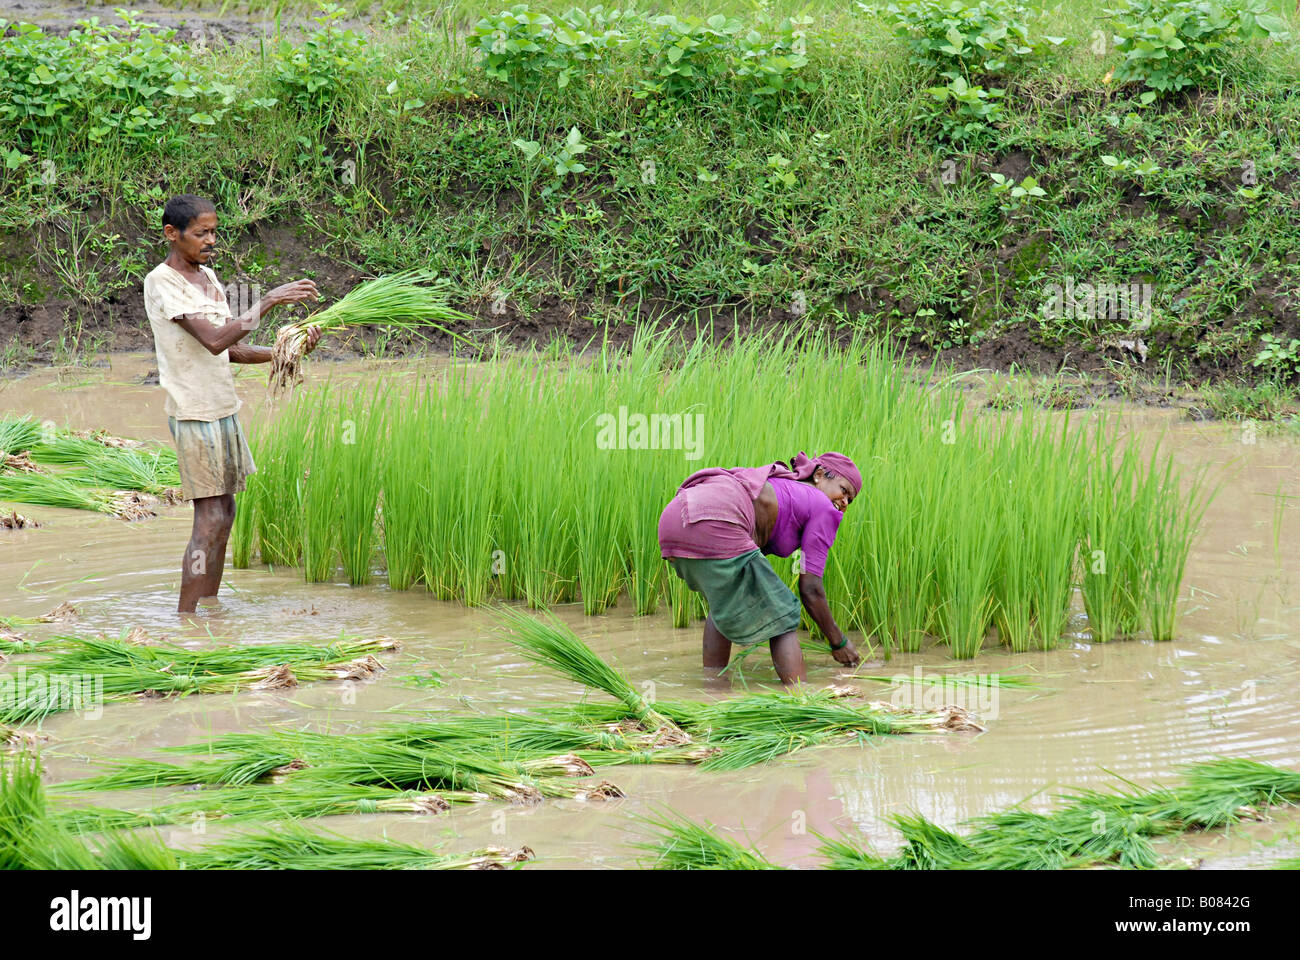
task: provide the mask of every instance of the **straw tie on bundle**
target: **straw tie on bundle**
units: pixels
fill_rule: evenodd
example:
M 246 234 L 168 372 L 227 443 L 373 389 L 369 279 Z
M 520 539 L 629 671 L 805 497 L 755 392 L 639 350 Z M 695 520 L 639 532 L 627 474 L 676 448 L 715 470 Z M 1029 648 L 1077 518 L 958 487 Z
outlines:
M 287 663 L 259 670 L 247 672 L 241 675 L 248 678 L 260 676 L 263 678 L 251 684 L 250 689 L 259 690 L 294 688 L 298 686 L 298 680 Z

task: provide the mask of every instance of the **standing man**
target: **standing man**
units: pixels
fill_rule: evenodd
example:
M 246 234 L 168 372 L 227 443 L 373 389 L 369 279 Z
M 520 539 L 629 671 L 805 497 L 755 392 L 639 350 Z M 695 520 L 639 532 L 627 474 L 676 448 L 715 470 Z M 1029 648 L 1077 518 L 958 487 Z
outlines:
M 160 384 L 166 392 L 165 408 L 177 453 L 183 499 L 194 503 L 193 531 L 183 559 L 178 613 L 193 612 L 201 599 L 216 598 L 222 577 L 227 543 L 235 515 L 235 494 L 245 489 L 245 478 L 256 469 L 236 415 L 241 403 L 235 392 L 230 363 L 269 363 L 271 348 L 243 345 L 238 342 L 260 326 L 261 317 L 274 305 L 318 299 L 315 283 L 305 278 L 273 289 L 243 315 L 234 319 L 222 288 L 208 262 L 215 249 L 218 219 L 212 202 L 192 194 L 170 198 L 163 212 L 163 231 L 170 248 L 168 257 L 148 274 L 144 282 L 144 301 L 155 343 Z M 319 331 L 312 331 L 307 344 L 309 352 L 319 340 Z

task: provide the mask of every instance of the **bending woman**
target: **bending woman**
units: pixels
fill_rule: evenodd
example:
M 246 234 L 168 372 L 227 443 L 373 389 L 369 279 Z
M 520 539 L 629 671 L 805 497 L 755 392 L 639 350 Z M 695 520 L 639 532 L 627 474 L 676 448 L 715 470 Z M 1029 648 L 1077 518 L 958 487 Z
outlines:
M 861 490 L 862 477 L 851 459 L 833 451 L 811 459 L 801 452 L 789 468 L 782 461 L 758 468 L 708 468 L 688 476 L 661 515 L 658 530 L 661 553 L 688 586 L 705 597 L 709 610 L 703 637 L 704 668 L 719 671 L 729 663 L 732 644 L 769 643 L 773 664 L 782 682 L 789 685 L 806 680 L 805 665 L 796 632 L 800 618 L 800 602 L 829 641 L 835 661 L 854 667 L 860 658 L 831 615 L 822 580 L 827 557 L 845 510 Z M 798 600 L 763 558 L 762 553 L 788 558 L 797 548 L 801 553 Z

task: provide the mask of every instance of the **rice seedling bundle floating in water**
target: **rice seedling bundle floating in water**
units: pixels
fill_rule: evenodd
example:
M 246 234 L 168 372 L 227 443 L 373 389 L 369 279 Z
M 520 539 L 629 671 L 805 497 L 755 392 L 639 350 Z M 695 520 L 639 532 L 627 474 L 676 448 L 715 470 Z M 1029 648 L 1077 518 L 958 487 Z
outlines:
M 269 386 L 275 391 L 301 382 L 300 365 L 306 353 L 308 337 L 312 330 L 333 333 L 370 325 L 382 326 L 415 334 L 430 329 L 458 337 L 446 324 L 471 320 L 448 305 L 448 284 L 428 270 L 415 269 L 361 283 L 338 301 L 300 321 L 283 325 L 273 345 Z
M 1183 564 L 1207 497 L 1203 485 L 1187 485 L 1166 454 L 1149 455 L 1096 422 L 1028 411 L 1013 417 L 966 413 L 962 394 L 946 385 L 926 388 L 889 346 L 862 339 L 841 347 L 820 336 L 755 335 L 723 347 L 700 340 L 677 352 L 666 336 L 638 333 L 624 351 L 607 348 L 591 357 L 497 354 L 480 363 L 457 363 L 429 380 L 360 397 L 310 391 L 295 397 L 271 423 L 251 429 L 260 473 L 250 479 L 233 540 L 238 563 L 308 564 L 313 579 L 341 560 L 354 582 L 380 562 L 395 590 L 421 585 L 437 597 L 478 604 L 493 598 L 525 601 L 535 609 L 577 600 L 593 615 L 625 596 L 642 615 L 667 602 L 679 627 L 704 615 L 703 603 L 661 561 L 656 535 L 658 515 L 687 474 L 706 466 L 756 465 L 833 448 L 854 457 L 866 484 L 841 526 L 824 577 L 838 622 L 893 650 L 913 650 L 935 638 L 955 657 L 972 657 L 993 635 L 1016 651 L 1058 644 L 1080 586 L 1099 641 L 1146 630 L 1162 640 L 1171 637 Z M 317 468 L 340 471 L 348 534 L 335 542 L 327 565 L 320 546 L 340 529 L 319 525 L 325 509 L 310 490 Z M 322 421 L 358 423 L 356 442 L 343 453 Z M 792 583 L 797 575 L 789 559 L 770 558 L 777 571 Z
M 0 722 L 14 727 L 35 723 L 54 713 L 98 707 L 103 701 L 136 699 L 147 696 L 179 696 L 195 693 L 228 693 L 243 690 L 283 689 L 318 680 L 366 679 L 383 668 L 372 653 L 395 648 L 396 642 L 384 639 L 337 642 L 323 645 L 283 643 L 195 650 L 160 642 L 145 642 L 124 635 L 120 638 L 54 637 L 37 648 L 38 659 L 24 661 L 21 667 L 0 673 Z
M 85 835 L 151 826 L 172 821 L 110 811 L 63 814 L 47 806 L 38 759 L 23 753 L 12 759 L 0 758 L 0 869 L 224 869 L 482 869 L 503 868 L 535 858 L 529 847 L 512 850 L 491 847 L 462 853 L 444 853 L 421 846 L 384 839 L 355 839 L 289 822 L 270 829 L 242 832 L 191 851 L 168 848 L 156 837 L 111 832 L 94 838 Z
M 1151 838 L 1221 827 L 1260 816 L 1268 808 L 1300 805 L 1300 772 L 1243 759 L 1220 759 L 1186 768 L 1183 783 L 1169 788 L 1078 791 L 1061 796 L 1058 808 L 1046 814 L 1014 809 L 972 820 L 973 831 L 963 834 L 950 831 L 917 814 L 894 815 L 890 821 L 903 840 L 901 848 L 893 857 L 881 857 L 850 836 L 821 837 L 822 866 L 832 869 L 908 870 L 954 869 L 1013 870 L 1081 868 L 1103 865 L 1148 869 L 1163 866 Z M 658 869 L 781 869 L 762 854 L 727 837 L 710 824 L 701 825 L 674 813 L 640 818 L 658 837 L 634 846 L 653 855 L 650 865 Z

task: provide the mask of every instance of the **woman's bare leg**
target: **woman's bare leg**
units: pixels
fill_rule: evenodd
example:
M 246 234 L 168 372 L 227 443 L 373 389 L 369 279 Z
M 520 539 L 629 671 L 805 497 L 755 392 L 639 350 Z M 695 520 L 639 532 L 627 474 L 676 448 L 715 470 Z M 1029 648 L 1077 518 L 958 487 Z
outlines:
M 710 615 L 706 619 L 703 638 L 703 665 L 706 670 L 717 672 L 725 668 L 730 660 L 732 643 L 721 634 Z
M 792 631 L 773 638 L 770 642 L 770 648 L 773 665 L 782 683 L 789 687 L 806 681 L 806 669 L 797 633 Z

